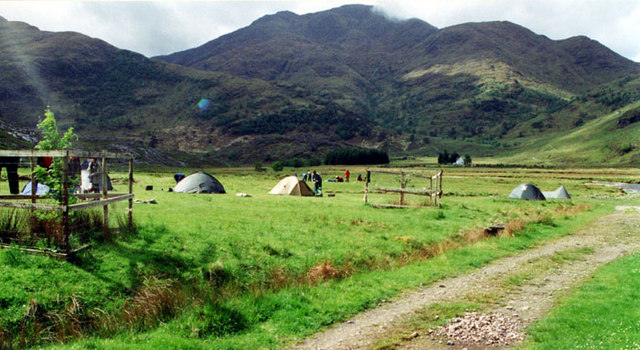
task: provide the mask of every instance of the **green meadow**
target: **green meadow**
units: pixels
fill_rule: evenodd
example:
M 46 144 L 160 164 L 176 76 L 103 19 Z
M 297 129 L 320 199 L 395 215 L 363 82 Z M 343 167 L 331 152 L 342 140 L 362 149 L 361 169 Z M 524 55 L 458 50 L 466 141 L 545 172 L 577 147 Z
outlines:
M 224 186 L 228 194 L 182 194 L 167 191 L 174 186 L 173 172 L 191 172 L 184 169 L 138 169 L 135 173 L 134 193 L 141 203 L 134 203 L 135 230 L 116 229 L 127 208 L 125 204 L 112 205 L 110 221 L 114 230 L 113 239 L 107 242 L 99 231 L 83 237 L 92 246 L 70 262 L 25 253 L 16 247 L 0 250 L 0 304 L 4 310 L 0 316 L 0 343 L 2 348 L 45 347 L 77 349 L 97 348 L 134 349 L 182 348 L 187 349 L 279 349 L 401 293 L 446 277 L 460 274 L 558 236 L 567 235 L 613 210 L 614 206 L 638 202 L 617 188 L 590 185 L 590 181 L 640 181 L 640 171 L 633 169 L 534 169 L 485 167 L 444 168 L 442 206 L 405 209 L 376 209 L 363 203 L 364 184 L 352 180 L 365 169 L 351 166 L 352 183 L 336 183 L 326 181 L 344 172 L 342 167 L 319 167 L 324 179 L 324 197 L 269 196 L 268 191 L 284 176 L 304 169 L 286 169 L 282 172 L 257 172 L 252 168 L 208 169 Z M 532 182 L 546 192 L 564 185 L 574 199 L 533 202 L 505 198 L 521 182 Z M 399 186 L 398 177 L 373 174 L 372 184 L 386 187 Z M 507 231 L 495 237 L 485 237 L 482 229 L 497 223 L 505 224 Z M 125 172 L 110 172 L 116 192 L 125 190 Z M 370 194 L 371 202 L 394 203 L 398 195 Z M 428 187 L 428 180 L 409 177 L 405 186 L 418 189 Z M 410 197 L 410 203 L 424 206 L 424 198 Z M 435 174 L 440 168 L 420 168 Z M 247 193 L 252 197 L 237 197 L 235 193 Z M 143 202 L 154 198 L 157 205 Z
M 531 349 L 637 349 L 640 345 L 640 335 L 638 331 L 640 316 L 640 312 L 635 305 L 640 293 L 640 271 L 638 267 L 640 263 L 640 255 L 637 254 L 622 258 L 609 264 L 600 270 L 585 284 L 575 289 L 571 295 L 562 300 L 559 307 L 553 310 L 549 316 L 533 325 L 530 330 L 531 337 L 524 348 Z

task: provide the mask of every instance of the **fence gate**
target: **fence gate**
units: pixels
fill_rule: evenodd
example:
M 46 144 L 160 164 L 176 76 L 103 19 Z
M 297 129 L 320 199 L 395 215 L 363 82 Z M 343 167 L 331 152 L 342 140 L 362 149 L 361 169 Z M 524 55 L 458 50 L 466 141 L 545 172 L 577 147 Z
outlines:
M 443 171 L 441 170 L 435 175 L 427 171 L 386 168 L 374 168 L 370 169 L 366 169 L 366 175 L 364 191 L 364 202 L 374 207 L 401 208 L 412 208 L 424 206 L 409 203 L 404 195 L 424 196 L 429 197 L 428 205 L 439 206 L 441 201 L 442 193 L 442 185 Z M 372 174 L 392 175 L 399 183 L 399 187 L 393 187 L 371 186 Z M 371 193 L 399 193 L 399 198 L 393 203 L 371 203 L 369 198 Z M 410 178 L 429 179 L 428 186 L 425 180 L 423 188 L 406 188 Z

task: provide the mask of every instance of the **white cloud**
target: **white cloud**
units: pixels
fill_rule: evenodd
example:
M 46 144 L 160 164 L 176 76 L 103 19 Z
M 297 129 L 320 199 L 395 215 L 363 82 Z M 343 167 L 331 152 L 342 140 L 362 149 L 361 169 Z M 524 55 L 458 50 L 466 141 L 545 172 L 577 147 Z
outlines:
M 636 0 L 536 0 L 490 0 L 480 1 L 458 0 L 433 0 L 431 1 L 412 1 L 382 2 L 379 6 L 389 12 L 405 18 L 416 17 L 440 28 L 467 22 L 495 21 L 506 20 L 523 26 L 538 34 L 545 35 L 552 39 L 557 40 L 579 35 L 585 35 L 600 42 L 620 54 L 637 62 L 640 61 L 640 36 L 636 35 L 640 30 L 640 2 Z
M 262 16 L 284 10 L 302 14 L 324 10 L 353 2 L 341 0 L 300 0 L 295 1 L 182 1 L 97 2 L 93 1 L 0 1 L 0 15 L 10 20 L 20 20 L 49 31 L 77 31 L 93 37 L 98 37 L 118 47 L 132 50 L 151 56 L 170 53 L 198 46 L 208 41 L 248 25 Z M 516 23 L 554 39 L 562 39 L 577 35 L 585 35 L 597 40 L 622 55 L 640 62 L 640 2 L 636 0 L 416 0 L 383 1 L 366 0 L 357 3 L 374 5 L 395 18 L 419 18 L 439 28 L 467 22 L 506 20 Z

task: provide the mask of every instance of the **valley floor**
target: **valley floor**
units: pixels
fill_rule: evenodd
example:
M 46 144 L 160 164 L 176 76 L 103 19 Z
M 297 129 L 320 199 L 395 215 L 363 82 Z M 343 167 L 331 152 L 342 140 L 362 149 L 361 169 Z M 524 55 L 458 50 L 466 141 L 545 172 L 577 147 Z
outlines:
M 512 321 L 522 339 L 528 325 L 546 316 L 561 296 L 566 296 L 572 287 L 582 284 L 600 268 L 613 260 L 640 250 L 638 236 L 640 232 L 640 207 L 619 206 L 615 213 L 603 217 L 587 228 L 571 235 L 550 241 L 520 254 L 498 260 L 471 273 L 442 280 L 420 290 L 408 293 L 335 326 L 292 347 L 297 350 L 326 349 L 466 349 L 505 348 L 513 345 L 488 345 L 489 339 L 481 339 L 476 342 L 447 338 L 441 330 L 423 325 L 440 318 L 428 308 L 445 303 L 465 303 L 480 305 L 480 312 L 487 314 L 499 314 Z M 466 330 L 459 330 L 457 334 L 464 334 Z

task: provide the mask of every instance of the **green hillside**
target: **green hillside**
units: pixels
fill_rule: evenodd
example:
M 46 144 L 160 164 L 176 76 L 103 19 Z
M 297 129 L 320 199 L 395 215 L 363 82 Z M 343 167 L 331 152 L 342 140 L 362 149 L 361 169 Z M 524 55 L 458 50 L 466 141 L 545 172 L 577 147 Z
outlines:
M 419 19 L 393 21 L 372 10 L 372 6 L 352 5 L 300 16 L 287 11 L 260 18 L 247 27 L 190 50 L 152 59 L 76 33 L 54 33 L 41 31 L 25 23 L 0 21 L 0 118 L 16 128 L 34 128 L 45 107 L 49 104 L 63 127 L 74 126 L 80 137 L 80 147 L 91 149 L 102 148 L 134 152 L 144 163 L 181 164 L 251 164 L 289 158 L 321 158 L 335 148 L 367 147 L 385 150 L 394 155 L 435 156 L 444 149 L 474 156 L 509 155 L 543 145 L 540 140 L 571 131 L 638 100 L 640 95 L 635 79 L 640 75 L 640 65 L 624 58 L 595 41 L 582 36 L 556 41 L 509 22 L 470 23 L 439 29 Z M 626 164 L 632 159 L 624 153 L 608 160 L 613 164 Z
M 612 113 L 586 123 L 582 126 L 573 130 L 563 133 L 546 137 L 541 137 L 519 149 L 517 154 L 512 156 L 503 158 L 502 161 L 521 164 L 544 165 L 569 165 L 600 166 L 604 165 L 619 166 L 625 165 L 640 166 L 640 110 L 640 102 L 636 102 Z

